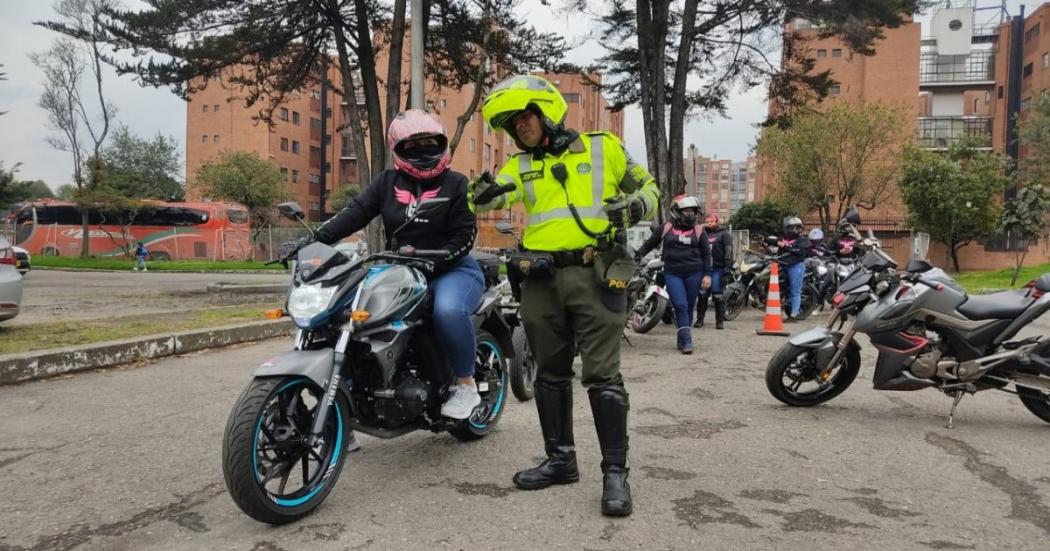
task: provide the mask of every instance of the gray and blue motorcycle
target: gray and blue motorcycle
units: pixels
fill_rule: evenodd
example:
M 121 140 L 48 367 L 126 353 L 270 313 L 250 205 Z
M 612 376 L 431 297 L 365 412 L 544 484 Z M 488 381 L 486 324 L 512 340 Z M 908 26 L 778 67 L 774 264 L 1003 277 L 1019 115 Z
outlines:
M 432 328 L 432 299 L 426 275 L 449 251 L 396 249 L 396 231 L 392 252 L 382 252 L 353 260 L 330 246 L 315 242 L 298 251 L 284 310 L 297 327 L 292 349 L 263 363 L 232 409 L 224 434 L 223 467 L 227 488 L 235 503 L 249 516 L 264 523 L 283 524 L 302 518 L 320 505 L 335 485 L 345 462 L 353 430 L 387 440 L 418 430 L 446 431 L 461 441 L 478 440 L 493 430 L 505 408 L 508 388 L 508 357 L 514 354 L 511 332 L 500 310 L 501 292 L 489 287 L 473 317 L 477 329 L 475 375 L 482 401 L 467 420 L 445 418 L 439 413 L 455 377 Z M 279 205 L 280 213 L 305 225 L 303 210 L 295 202 Z M 447 198 L 422 201 L 412 218 L 424 215 Z

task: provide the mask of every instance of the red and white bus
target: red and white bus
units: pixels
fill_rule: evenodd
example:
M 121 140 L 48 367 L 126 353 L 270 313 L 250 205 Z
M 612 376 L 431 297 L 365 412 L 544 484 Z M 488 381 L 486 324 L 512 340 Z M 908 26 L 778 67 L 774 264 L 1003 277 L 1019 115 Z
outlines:
M 89 218 L 89 251 L 92 256 L 107 257 L 121 257 L 134 250 L 136 242 L 142 242 L 155 260 L 179 259 L 242 260 L 250 258 L 252 251 L 248 210 L 240 204 L 216 202 L 198 203 L 177 203 L 147 201 L 148 207 L 135 214 L 128 226 L 119 222 L 130 217 L 92 212 Z M 42 200 L 22 205 L 13 213 L 15 243 L 36 255 L 80 256 L 83 233 L 81 211 L 74 201 Z

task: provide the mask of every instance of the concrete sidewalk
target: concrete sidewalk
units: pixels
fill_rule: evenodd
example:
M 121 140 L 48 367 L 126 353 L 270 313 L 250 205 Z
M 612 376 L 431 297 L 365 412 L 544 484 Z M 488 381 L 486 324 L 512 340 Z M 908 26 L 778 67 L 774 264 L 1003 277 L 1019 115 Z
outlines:
M 103 368 L 241 343 L 261 340 L 289 334 L 295 328 L 288 318 L 206 329 L 155 335 L 55 349 L 0 355 L 0 385 L 4 385 L 46 378 L 73 372 Z

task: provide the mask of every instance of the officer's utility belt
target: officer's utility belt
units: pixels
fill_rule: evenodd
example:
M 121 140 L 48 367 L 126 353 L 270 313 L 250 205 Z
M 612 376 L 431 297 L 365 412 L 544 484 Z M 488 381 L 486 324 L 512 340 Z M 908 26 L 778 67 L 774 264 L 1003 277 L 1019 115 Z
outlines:
M 564 251 L 539 251 L 525 250 L 510 254 L 509 265 L 524 277 L 549 277 L 553 275 L 554 269 L 578 266 L 588 266 L 593 265 L 596 252 L 595 247 L 587 247 L 583 249 Z

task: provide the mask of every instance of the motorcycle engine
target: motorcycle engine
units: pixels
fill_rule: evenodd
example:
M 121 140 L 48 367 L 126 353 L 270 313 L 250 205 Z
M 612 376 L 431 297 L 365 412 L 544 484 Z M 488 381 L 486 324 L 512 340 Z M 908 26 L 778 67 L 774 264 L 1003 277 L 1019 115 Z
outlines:
M 943 354 L 941 343 L 938 336 L 932 333 L 927 333 L 923 327 L 918 325 L 907 328 L 909 329 L 905 333 L 929 339 L 929 343 L 920 351 L 909 367 L 912 374 L 919 378 L 928 379 L 935 377 L 938 372 L 938 363 L 941 359 Z
M 407 374 L 393 391 L 393 397 L 376 398 L 374 406 L 380 417 L 394 424 L 401 424 L 420 416 L 425 411 L 430 395 L 430 385 L 417 378 L 412 374 Z

